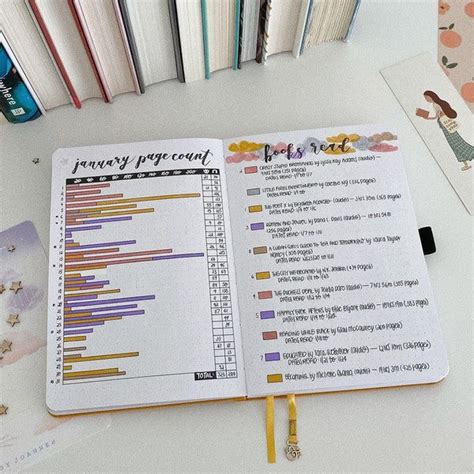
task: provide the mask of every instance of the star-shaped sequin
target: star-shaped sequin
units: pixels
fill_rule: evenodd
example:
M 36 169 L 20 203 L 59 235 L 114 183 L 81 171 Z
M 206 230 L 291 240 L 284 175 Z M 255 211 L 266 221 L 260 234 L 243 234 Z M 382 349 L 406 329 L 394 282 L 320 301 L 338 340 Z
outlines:
M 16 250 L 16 246 L 15 245 L 11 245 L 8 247 L 8 251 L 11 252 L 15 251 Z
M 19 290 L 23 289 L 22 284 L 21 286 L 21 281 L 15 281 L 17 282 L 12 282 L 10 289 L 11 290 L 15 292 L 15 294 L 18 293 Z
M 12 342 L 5 339 L 4 339 L 0 345 L 0 349 L 1 353 L 4 353 L 12 350 L 11 349 Z
M 4 291 L 6 291 L 5 285 L 4 284 L 0 284 L 0 294 L 3 294 Z
M 12 327 L 16 326 L 14 325 L 20 323 L 19 316 L 19 314 L 10 314 L 7 320 L 5 321 Z
M 8 406 L 6 406 L 2 404 L 1 406 L 0 404 L 0 416 L 2 415 L 6 415 L 8 410 Z

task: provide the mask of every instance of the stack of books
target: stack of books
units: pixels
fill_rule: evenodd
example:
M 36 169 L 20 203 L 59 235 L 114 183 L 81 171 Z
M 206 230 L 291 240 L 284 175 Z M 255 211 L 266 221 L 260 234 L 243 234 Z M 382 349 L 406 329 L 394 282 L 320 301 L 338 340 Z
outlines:
M 361 0 L 64 0 L 0 0 L 0 109 L 8 121 L 18 123 L 34 119 L 52 108 L 71 103 L 78 109 L 85 99 L 100 98 L 110 103 L 115 95 L 130 92 L 143 93 L 152 84 L 171 79 L 188 82 L 211 77 L 213 71 L 226 68 L 240 69 L 242 63 L 252 60 L 264 64 L 270 55 L 290 50 L 296 58 L 308 47 L 335 40 L 348 40 Z

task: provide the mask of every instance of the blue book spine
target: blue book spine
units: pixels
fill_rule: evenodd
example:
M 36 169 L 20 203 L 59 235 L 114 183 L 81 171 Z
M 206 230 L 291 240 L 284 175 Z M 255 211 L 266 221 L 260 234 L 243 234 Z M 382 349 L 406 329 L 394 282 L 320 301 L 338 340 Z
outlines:
M 0 110 L 8 121 L 12 123 L 23 123 L 37 118 L 42 114 L 37 104 L 20 75 L 4 47 L 0 42 Z

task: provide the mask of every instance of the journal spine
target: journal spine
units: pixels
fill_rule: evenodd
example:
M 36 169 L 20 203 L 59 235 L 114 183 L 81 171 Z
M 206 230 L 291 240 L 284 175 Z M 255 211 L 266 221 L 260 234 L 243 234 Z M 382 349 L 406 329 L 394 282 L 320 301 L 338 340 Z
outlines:
M 205 76 L 206 80 L 211 78 L 210 64 L 209 51 L 208 24 L 207 3 L 206 0 L 201 0 L 201 12 L 203 43 L 204 62 Z
M 172 36 L 173 41 L 177 75 L 178 80 L 183 83 L 185 82 L 185 78 L 184 71 L 180 37 L 179 30 L 178 13 L 177 15 L 176 0 L 168 0 L 168 4 L 170 20 L 171 24 Z

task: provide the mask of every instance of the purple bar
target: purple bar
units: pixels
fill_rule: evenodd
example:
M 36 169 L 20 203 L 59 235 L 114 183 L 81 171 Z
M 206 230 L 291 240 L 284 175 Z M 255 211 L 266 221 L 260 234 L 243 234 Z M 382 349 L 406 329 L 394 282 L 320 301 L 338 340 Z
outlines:
M 127 216 L 125 217 L 118 217 L 110 218 L 96 219 L 85 221 L 83 222 L 86 224 L 94 224 L 111 222 L 118 221 L 125 221 L 132 220 L 132 216 Z
M 68 238 L 72 238 L 72 236 L 71 232 L 66 232 L 65 235 L 66 239 Z
M 66 275 L 65 280 L 66 282 L 70 281 L 81 280 L 85 279 L 86 280 L 91 280 L 95 279 L 95 276 L 90 276 L 72 277 L 67 277 Z
M 272 353 L 265 353 L 265 361 L 279 361 L 280 359 L 280 353 L 278 352 L 274 352 Z
M 87 309 L 88 312 L 96 312 L 107 311 L 116 310 L 131 309 L 139 307 L 136 303 L 131 305 L 121 305 L 104 307 L 94 308 Z M 79 309 L 81 310 L 67 312 L 67 315 L 72 315 L 80 313 L 82 313 L 86 310 L 83 309 Z
M 90 326 L 95 326 L 104 325 L 104 322 L 92 322 L 88 323 L 80 323 L 72 325 L 68 325 L 67 328 L 82 328 Z
M 146 312 L 143 310 L 135 310 L 137 311 L 133 311 L 123 312 L 99 314 L 88 316 L 82 316 L 71 318 L 70 319 L 69 317 L 65 320 L 70 321 L 89 319 L 95 319 L 100 318 L 125 316 L 140 315 L 144 314 Z
M 74 243 L 74 240 L 72 239 L 67 239 L 66 238 L 65 243 Z
M 66 234 L 68 233 L 80 231 L 95 230 L 101 229 L 103 227 L 99 225 L 95 225 L 97 226 L 87 226 L 72 228 L 66 228 Z
M 137 240 L 131 240 L 129 241 L 125 241 L 111 242 L 92 244 L 82 245 L 68 248 L 67 250 L 73 250 L 86 249 L 99 248 L 112 246 L 123 245 L 128 245 L 135 244 Z
M 180 254 L 168 255 L 152 257 L 152 260 L 162 260 L 175 259 L 186 258 L 199 257 L 203 257 L 204 253 L 186 253 L 184 254 Z
M 92 327 L 91 329 L 72 330 L 65 330 L 64 333 L 65 336 L 79 334 L 83 334 L 92 333 L 93 331 Z
M 250 225 L 251 230 L 254 231 L 259 230 L 263 230 L 265 227 L 264 223 L 262 222 L 258 223 L 254 223 Z
M 69 297 L 65 296 L 65 301 L 70 302 L 68 301 L 83 300 L 97 299 L 98 297 L 98 295 L 82 295 L 84 296 Z
M 102 281 L 95 281 L 83 283 L 76 283 L 72 282 L 70 283 L 66 283 L 65 287 L 79 287 L 87 289 L 88 287 L 98 285 L 105 285 L 110 284 L 110 280 L 104 280 Z
M 136 301 L 151 300 L 155 299 L 155 295 L 147 295 L 145 296 L 133 297 L 117 298 L 105 300 L 98 301 L 82 302 L 77 302 L 66 305 L 69 307 L 80 306 L 99 305 L 103 304 L 116 303 Z
M 273 310 L 270 310 L 266 311 L 261 311 L 260 314 L 260 318 L 261 320 L 270 319 L 274 319 L 275 317 L 275 313 Z

